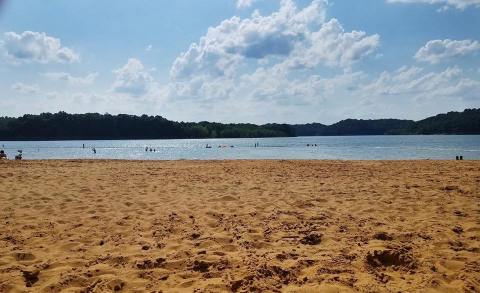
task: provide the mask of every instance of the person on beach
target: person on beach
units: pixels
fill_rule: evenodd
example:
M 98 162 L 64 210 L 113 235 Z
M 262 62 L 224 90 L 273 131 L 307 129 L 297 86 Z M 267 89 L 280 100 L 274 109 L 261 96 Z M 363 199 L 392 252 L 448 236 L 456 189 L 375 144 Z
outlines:
M 0 159 L 7 159 L 7 155 L 5 154 L 4 150 L 0 150 Z

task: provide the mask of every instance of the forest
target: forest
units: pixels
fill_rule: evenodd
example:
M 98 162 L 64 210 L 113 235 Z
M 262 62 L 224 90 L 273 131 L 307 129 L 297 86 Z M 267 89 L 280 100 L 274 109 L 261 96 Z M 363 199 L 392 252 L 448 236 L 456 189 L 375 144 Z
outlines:
M 480 134 L 480 109 L 467 109 L 462 112 L 452 112 L 441 114 L 418 121 L 393 119 L 362 120 L 354 119 L 347 119 L 331 125 L 326 125 L 319 123 L 288 125 L 289 124 L 272 124 L 258 125 L 245 123 L 237 124 L 228 124 L 209 122 L 175 122 L 160 116 L 151 116 L 145 115 L 139 116 L 122 114 L 116 115 L 92 113 L 80 114 L 70 114 L 63 112 L 53 113 L 44 113 L 37 115 L 27 114 L 17 118 L 11 117 L 0 117 L 0 140 L 93 140 L 116 139 L 169 139 L 192 138 L 244 138 L 314 136 L 374 135 L 425 134 Z

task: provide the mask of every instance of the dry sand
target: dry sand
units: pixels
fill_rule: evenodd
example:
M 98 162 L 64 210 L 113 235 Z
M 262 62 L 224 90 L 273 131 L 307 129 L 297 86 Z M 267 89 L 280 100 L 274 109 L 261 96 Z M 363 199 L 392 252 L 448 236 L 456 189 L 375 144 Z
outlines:
M 105 161 L 2 161 L 0 167 L 0 292 L 220 292 L 224 291 L 349 292 L 480 292 L 480 162 L 430 161 L 381 162 L 284 161 L 226 161 L 210 162 L 196 161 L 155 162 Z

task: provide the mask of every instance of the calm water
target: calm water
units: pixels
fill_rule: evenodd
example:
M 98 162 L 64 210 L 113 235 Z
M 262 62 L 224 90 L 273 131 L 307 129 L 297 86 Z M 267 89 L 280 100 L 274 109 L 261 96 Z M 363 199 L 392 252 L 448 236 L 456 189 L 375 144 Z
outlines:
M 275 138 L 253 139 L 157 140 L 86 141 L 44 141 L 22 142 L 1 142 L 9 158 L 13 157 L 19 149 L 23 150 L 24 159 L 130 159 L 153 160 L 204 159 L 350 159 L 360 160 L 405 159 L 451 159 L 458 155 L 463 155 L 465 159 L 480 159 L 480 135 L 472 136 L 449 136 L 435 135 L 433 136 L 362 136 Z M 145 147 L 154 148 L 156 152 L 145 151 Z M 92 147 L 96 148 L 97 154 L 93 154 Z M 256 142 L 260 143 L 258 147 L 254 147 Z M 307 144 L 316 146 L 308 148 Z M 213 147 L 207 149 L 207 144 Z M 84 143 L 86 148 L 81 148 Z M 220 148 L 217 146 L 229 146 Z

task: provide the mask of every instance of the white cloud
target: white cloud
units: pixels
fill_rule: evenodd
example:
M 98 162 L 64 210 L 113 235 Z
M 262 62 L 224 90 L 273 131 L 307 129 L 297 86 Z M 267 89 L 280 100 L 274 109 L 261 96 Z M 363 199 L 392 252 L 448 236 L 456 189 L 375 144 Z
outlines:
M 361 71 L 345 72 L 325 77 L 318 74 L 313 74 L 303 77 L 292 77 L 287 68 L 280 65 L 267 68 L 261 67 L 250 73 L 241 74 L 240 78 L 197 76 L 190 82 L 169 83 L 167 90 L 149 86 L 150 90 L 141 97 L 130 98 L 130 95 L 120 95 L 110 92 L 60 92 L 42 91 L 36 86 L 17 84 L 11 87 L 20 93 L 39 96 L 50 101 L 32 102 L 32 107 L 38 111 L 52 111 L 65 110 L 71 112 L 86 112 L 94 110 L 101 112 L 149 113 L 156 114 L 160 113 L 170 119 L 190 121 L 207 119 L 212 121 L 237 122 L 241 121 L 258 123 L 275 122 L 316 122 L 332 123 L 347 117 L 358 118 L 374 118 L 397 117 L 418 119 L 442 112 L 472 107 L 479 104 L 480 81 L 470 77 L 458 67 L 452 67 L 439 71 L 431 71 L 418 67 L 403 67 L 393 71 L 386 71 L 376 76 L 371 76 Z M 160 98 L 169 95 L 173 99 L 164 104 Z M 202 101 L 197 100 L 199 96 L 203 97 Z
M 398 117 L 418 119 L 443 112 L 478 106 L 480 87 L 480 81 L 469 76 L 458 67 L 451 67 L 441 71 L 431 71 L 418 67 L 403 67 L 397 70 L 384 72 L 376 76 L 371 76 L 361 71 L 348 71 L 332 76 L 323 76 L 316 74 L 292 76 L 287 68 L 280 64 L 269 68 L 260 67 L 252 73 L 246 73 L 235 79 L 224 76 L 213 78 L 206 76 L 196 76 L 190 81 L 171 83 L 169 95 L 172 99 L 163 108 L 172 119 L 187 120 L 191 119 L 202 120 L 207 119 L 221 121 L 247 121 L 260 123 L 275 122 L 318 122 L 331 123 L 348 117 L 357 118 L 375 118 Z M 183 111 L 188 107 L 196 110 Z
M 71 63 L 79 61 L 79 56 L 75 51 L 67 47 L 63 47 L 59 39 L 49 36 L 45 33 L 26 31 L 18 35 L 16 32 L 8 32 L 4 33 L 4 37 L 0 44 L 1 49 L 3 50 L 8 60 L 15 63 L 20 62 L 28 62 L 49 63 L 53 62 L 62 63 Z
M 16 83 L 10 88 L 17 93 L 9 96 L 1 102 L 6 105 L 11 105 L 9 115 L 22 115 L 25 111 L 25 104 L 28 103 L 28 111 L 34 113 L 64 111 L 75 113 L 90 112 L 127 113 L 136 114 L 140 113 L 153 114 L 158 114 L 158 108 L 166 96 L 165 89 L 159 87 L 150 73 L 152 70 L 147 68 L 137 59 L 132 58 L 122 67 L 113 71 L 116 78 L 111 87 L 102 91 L 95 90 L 88 87 L 79 87 L 77 91 L 72 88 L 64 88 L 52 87 L 48 84 L 38 85 L 31 85 L 23 83 Z M 94 82 L 97 74 L 92 73 L 82 77 L 74 76 L 68 73 L 60 72 L 50 72 L 42 74 L 47 78 L 65 82 L 74 85 L 86 85 Z
M 441 10 L 445 10 L 451 7 L 462 10 L 466 8 L 471 6 L 476 7 L 480 7 L 480 0 L 387 0 L 388 3 L 412 3 L 433 4 L 442 5 L 442 6 Z
M 76 91 L 69 89 L 64 90 L 50 89 L 44 86 L 30 85 L 19 83 L 12 86 L 12 88 L 17 94 L 12 94 L 0 100 L 0 104 L 8 105 L 8 115 L 18 116 L 24 114 L 25 112 L 32 113 L 53 112 L 64 111 L 71 113 L 100 112 L 98 113 L 124 113 L 137 114 L 141 113 L 158 115 L 161 102 L 157 96 L 152 96 L 132 97 L 128 95 L 114 93 L 108 90 L 102 91 L 91 90 L 88 88 L 83 88 Z M 160 90 L 154 93 L 161 94 Z
M 457 67 L 451 67 L 439 72 L 425 72 L 424 69 L 416 67 L 403 67 L 392 73 L 388 72 L 382 73 L 379 78 L 374 81 L 364 88 L 365 94 L 371 93 L 373 95 L 384 96 L 395 96 L 402 95 L 411 98 L 420 99 L 429 98 L 433 99 L 441 97 L 462 97 L 468 99 L 474 98 L 480 88 L 480 82 L 467 77 L 461 69 Z
M 457 110 L 479 104 L 480 81 L 457 67 L 452 67 L 439 71 L 432 71 L 419 67 L 406 67 L 373 75 L 355 69 L 355 63 L 367 57 L 378 58 L 376 51 L 380 43 L 380 36 L 358 30 L 346 31 L 338 19 L 326 19 L 325 1 L 313 1 L 303 9 L 297 8 L 293 1 L 283 0 L 278 11 L 262 16 L 257 10 L 248 18 L 233 17 L 208 30 L 204 36 L 176 59 L 171 70 L 171 79 L 165 91 L 169 101 L 161 107 L 167 117 L 180 120 L 196 120 L 245 121 L 260 123 L 273 122 L 334 122 L 347 117 L 366 118 L 400 117 L 418 119 L 444 111 Z M 456 49 L 439 58 L 445 59 L 464 54 L 466 48 Z
M 11 89 L 22 94 L 28 94 L 30 95 L 37 94 L 40 92 L 38 86 L 36 85 L 30 85 L 22 83 L 16 83 L 11 86 Z
M 380 41 L 379 35 L 372 35 L 368 36 L 365 32 L 359 31 L 345 32 L 338 20 L 333 19 L 326 23 L 317 31 L 310 34 L 308 43 L 300 43 L 289 62 L 292 67 L 303 66 L 312 68 L 320 64 L 331 66 L 349 67 L 353 63 L 374 52 L 378 46 Z
M 215 27 L 211 27 L 198 43 L 193 43 L 188 50 L 176 59 L 171 69 L 171 79 L 164 93 L 169 102 L 162 107 L 174 119 L 189 119 L 172 105 L 180 105 L 180 110 L 191 105 L 197 105 L 194 111 L 187 112 L 195 119 L 201 119 L 202 115 L 214 120 L 229 121 L 279 122 L 288 117 L 298 118 L 301 111 L 306 111 L 314 118 L 322 114 L 324 120 L 334 116 L 333 111 L 324 109 L 323 103 L 330 103 L 334 97 L 350 97 L 351 92 L 364 77 L 363 73 L 356 72 L 350 73 L 354 64 L 369 55 L 373 55 L 379 44 L 380 38 L 377 34 L 370 35 L 361 31 L 346 31 L 337 19 L 326 20 L 326 1 L 315 0 L 302 9 L 297 8 L 292 0 L 282 0 L 278 11 L 264 17 L 256 10 L 250 17 L 243 19 L 235 17 L 225 20 Z M 346 72 L 328 78 L 317 75 L 321 68 L 336 72 Z
M 131 95 L 132 96 L 142 96 L 149 92 L 149 91 L 155 84 L 153 77 L 151 75 L 149 70 L 147 70 L 140 60 L 134 58 L 130 58 L 126 64 L 122 67 L 112 72 L 116 75 L 116 79 L 112 87 L 113 92 Z
M 253 3 L 257 0 L 237 0 L 236 4 L 237 8 L 247 8 L 253 5 Z
M 18 84 L 12 87 L 22 99 L 28 94 L 52 98 L 51 103 L 35 104 L 39 111 L 51 111 L 50 106 L 69 111 L 86 111 L 140 113 L 155 113 L 177 120 L 206 120 L 232 122 L 334 122 L 347 117 L 360 118 L 400 117 L 416 119 L 445 111 L 477 106 L 479 102 L 480 81 L 458 67 L 452 67 L 438 71 L 431 71 L 418 66 L 406 67 L 373 75 L 358 70 L 355 64 L 368 56 L 374 58 L 380 42 L 380 36 L 357 30 L 346 31 L 338 19 L 326 19 L 325 1 L 313 1 L 303 9 L 297 8 L 292 0 L 283 0 L 277 12 L 263 16 L 257 11 L 247 18 L 232 17 L 209 29 L 203 37 L 177 58 L 172 66 L 170 82 L 160 87 L 152 75 L 152 69 L 133 57 L 122 67 L 113 71 L 115 80 L 108 91 L 93 93 L 82 93 L 41 91 L 34 85 Z M 417 59 L 433 63 L 452 57 L 466 55 L 470 45 L 452 43 L 461 41 L 449 41 L 453 44 L 443 44 L 444 50 L 440 53 L 427 44 L 419 51 Z M 56 72 L 45 75 L 54 80 L 62 80 L 72 84 L 87 84 L 95 80 L 95 76 L 73 76 L 67 73 Z
M 444 40 L 432 40 L 426 43 L 423 47 L 419 49 L 415 56 L 416 60 L 427 62 L 434 64 L 444 60 L 456 57 L 464 56 L 472 53 L 476 51 L 480 51 L 480 44 L 478 41 L 468 40 L 460 40 L 462 41 L 446 39 Z
M 90 85 L 94 83 L 98 75 L 98 73 L 90 73 L 87 75 L 83 77 L 79 77 L 73 76 L 71 74 L 63 72 L 49 72 L 44 74 L 46 77 L 52 80 L 57 81 L 62 81 L 66 82 L 71 85 L 78 86 L 83 86 Z
M 358 109 L 351 109 L 357 113 L 361 113 L 365 117 L 376 117 L 375 112 L 381 113 L 384 117 L 401 117 L 413 119 L 419 119 L 440 113 L 455 110 L 462 110 L 466 108 L 478 107 L 480 100 L 478 96 L 480 89 L 480 81 L 467 76 L 467 74 L 457 67 L 451 67 L 441 71 L 426 71 L 425 69 L 417 67 L 404 67 L 392 72 L 384 72 L 378 77 L 365 84 L 358 91 L 351 93 L 357 97 L 359 101 L 371 101 L 370 105 L 358 105 Z
M 205 75 L 213 77 L 232 76 L 237 73 L 239 67 L 253 60 L 264 61 L 284 62 L 285 66 L 300 67 L 313 67 L 319 65 L 347 67 L 376 50 L 379 44 L 379 35 L 368 35 L 364 32 L 360 31 L 345 32 L 340 23 L 335 18 L 325 23 L 326 15 L 326 1 L 316 0 L 303 9 L 299 10 L 292 0 L 282 0 L 278 11 L 266 16 L 260 15 L 258 11 L 254 12 L 250 18 L 242 19 L 238 17 L 233 17 L 222 22 L 218 26 L 209 28 L 207 34 L 201 38 L 198 43 L 193 43 L 188 50 L 176 59 L 171 70 L 171 76 L 173 80 L 189 79 L 194 76 Z
M 147 45 L 147 48 L 146 46 L 145 51 L 149 52 L 153 50 L 153 45 L 149 44 L 151 45 Z

